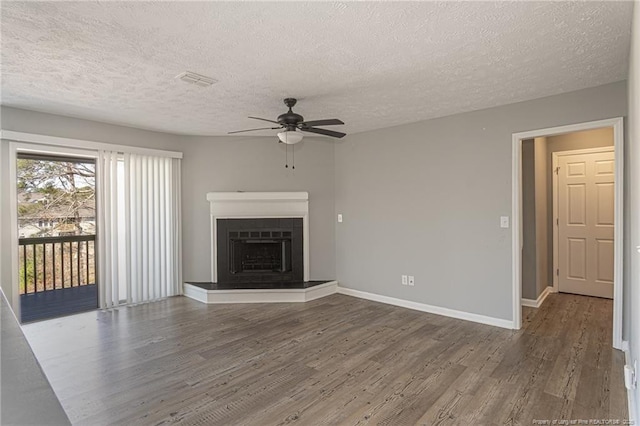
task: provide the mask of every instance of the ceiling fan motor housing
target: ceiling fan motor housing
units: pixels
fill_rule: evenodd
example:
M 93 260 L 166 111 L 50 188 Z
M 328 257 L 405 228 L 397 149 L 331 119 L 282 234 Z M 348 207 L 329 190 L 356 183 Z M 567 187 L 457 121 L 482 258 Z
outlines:
M 294 126 L 301 122 L 305 121 L 304 120 L 303 116 L 293 112 L 286 112 L 288 113 L 281 114 L 277 119 L 278 123 L 282 124 L 283 125 L 294 125 Z
M 280 134 L 292 133 L 294 134 L 299 131 L 313 133 L 336 138 L 341 138 L 345 136 L 345 133 L 320 128 L 314 126 L 324 126 L 341 125 L 345 123 L 338 119 L 313 120 L 305 123 L 303 116 L 292 111 L 292 107 L 296 105 L 298 99 L 292 98 L 285 98 L 284 103 L 289 109 L 286 113 L 282 114 L 277 117 L 277 121 L 258 117 L 250 117 L 248 118 L 264 121 L 278 125 L 279 127 L 252 129 L 230 132 L 230 134 L 261 130 L 274 130 L 282 128 L 286 131 Z M 298 139 L 295 143 L 302 139 L 302 136 L 299 132 L 294 139 Z
M 287 130 L 294 130 L 298 123 L 304 122 L 304 117 L 299 114 L 293 112 L 292 108 L 298 101 L 294 98 L 286 98 L 284 101 L 285 105 L 289 108 L 289 111 L 283 114 L 279 115 L 277 119 L 278 123 L 287 128 Z

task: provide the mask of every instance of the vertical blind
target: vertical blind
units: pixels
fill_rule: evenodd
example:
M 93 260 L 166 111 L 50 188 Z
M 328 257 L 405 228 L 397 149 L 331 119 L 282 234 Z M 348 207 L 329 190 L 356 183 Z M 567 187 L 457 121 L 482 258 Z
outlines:
M 111 308 L 123 303 L 134 304 L 181 294 L 182 269 L 181 264 L 180 205 L 180 159 L 111 151 L 100 151 L 97 166 L 98 215 L 98 249 L 99 303 L 101 308 Z

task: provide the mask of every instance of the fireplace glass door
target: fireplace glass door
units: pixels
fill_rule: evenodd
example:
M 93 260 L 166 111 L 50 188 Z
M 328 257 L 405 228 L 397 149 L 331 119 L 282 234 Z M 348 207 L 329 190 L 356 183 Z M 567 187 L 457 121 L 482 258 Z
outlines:
M 270 272 L 277 272 L 281 273 L 291 271 L 291 239 L 285 239 L 274 240 L 270 239 L 260 239 L 256 240 L 252 239 L 245 240 L 241 239 L 231 239 L 230 262 L 231 274 L 250 272 L 255 272 L 259 273 Z

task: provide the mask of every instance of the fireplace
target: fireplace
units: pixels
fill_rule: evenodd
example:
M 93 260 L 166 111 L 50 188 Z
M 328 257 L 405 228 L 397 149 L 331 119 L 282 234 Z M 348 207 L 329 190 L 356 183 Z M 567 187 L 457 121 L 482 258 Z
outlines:
M 211 225 L 211 282 L 220 284 L 241 283 L 248 279 L 252 282 L 277 283 L 309 282 L 309 194 L 305 192 L 212 192 L 207 194 L 207 199 L 210 203 Z
M 251 219 L 217 219 L 216 223 L 217 233 L 217 260 L 218 282 L 244 282 L 280 282 L 303 281 L 303 218 L 253 218 Z
M 309 280 L 309 194 L 305 192 L 213 192 L 207 193 L 207 199 L 210 203 L 211 231 L 211 281 L 184 283 L 184 296 L 206 303 L 263 303 L 304 302 L 326 296 L 337 292 L 337 281 Z
M 238 236 L 239 232 L 233 232 L 230 236 L 230 248 L 229 267 L 232 274 L 251 272 L 270 273 L 282 273 L 291 271 L 291 242 L 290 238 L 265 239 L 244 239 L 242 235 Z M 271 232 L 263 233 L 262 234 L 271 234 Z

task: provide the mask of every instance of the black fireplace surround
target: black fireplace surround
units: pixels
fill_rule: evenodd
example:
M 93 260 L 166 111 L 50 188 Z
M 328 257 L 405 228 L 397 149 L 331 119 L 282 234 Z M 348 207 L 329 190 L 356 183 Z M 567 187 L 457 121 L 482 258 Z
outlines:
M 218 283 L 282 282 L 303 281 L 303 218 L 257 218 L 255 219 L 217 219 L 217 238 L 216 243 L 217 259 Z

